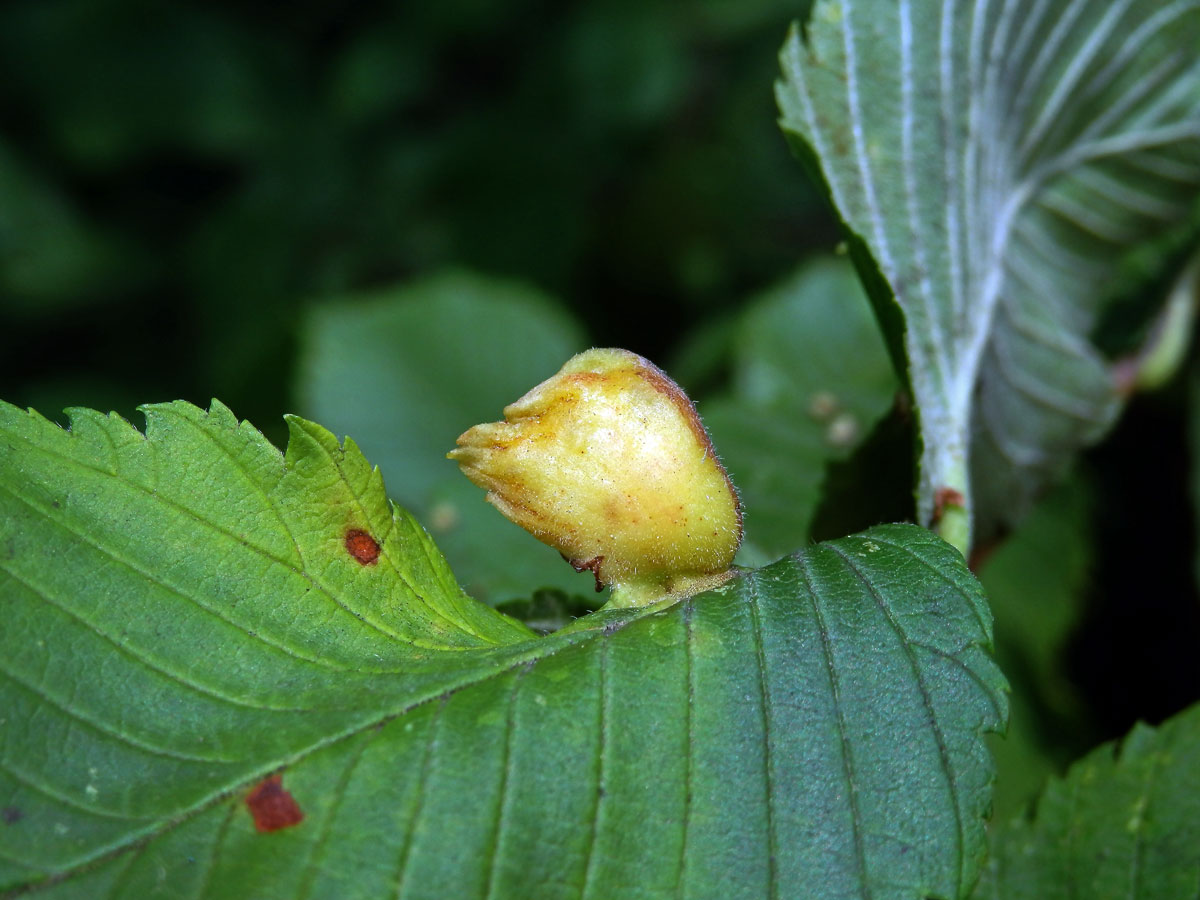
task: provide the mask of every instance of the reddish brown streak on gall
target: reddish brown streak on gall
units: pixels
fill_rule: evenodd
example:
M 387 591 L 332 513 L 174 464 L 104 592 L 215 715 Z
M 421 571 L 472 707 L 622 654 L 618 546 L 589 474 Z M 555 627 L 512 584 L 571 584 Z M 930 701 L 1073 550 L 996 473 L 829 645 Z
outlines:
M 253 787 L 246 798 L 246 803 L 253 817 L 256 830 L 263 833 L 272 832 L 299 824 L 305 816 L 291 793 L 282 787 L 282 776 L 277 774 L 268 777 Z
M 568 560 L 569 564 L 574 568 L 576 572 L 591 571 L 595 579 L 595 588 L 596 592 L 601 592 L 604 586 L 601 580 L 600 572 L 604 557 L 598 556 L 584 563 Z
M 368 533 L 360 529 L 351 529 L 346 532 L 344 541 L 347 552 L 362 565 L 370 565 L 375 563 L 380 555 L 381 549 L 377 541 Z

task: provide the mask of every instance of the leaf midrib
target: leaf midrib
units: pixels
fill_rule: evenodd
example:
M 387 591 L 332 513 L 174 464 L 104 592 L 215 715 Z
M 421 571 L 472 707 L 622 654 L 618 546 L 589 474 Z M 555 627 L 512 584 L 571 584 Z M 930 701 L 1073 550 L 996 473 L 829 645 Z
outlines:
M 139 845 L 147 843 L 173 830 L 275 772 L 287 770 L 316 753 L 405 716 L 434 701 L 445 701 L 459 692 L 502 678 L 518 668 L 541 660 L 597 637 L 607 636 L 610 623 L 600 623 L 589 629 L 578 628 L 556 640 L 558 633 L 530 641 L 528 650 L 505 659 L 499 669 L 429 689 L 397 710 L 379 713 L 328 736 L 319 739 L 292 753 L 259 763 L 249 774 L 210 792 L 164 823 L 134 832 L 106 846 L 95 849 L 69 864 L 67 868 L 21 890 L 39 890 L 85 872 Z M 32 867 L 27 860 L 11 860 L 17 865 Z M 643 616 L 637 616 L 624 621 L 619 629 Z M 481 647 L 475 652 L 486 653 L 495 652 Z M 549 641 L 553 646 L 542 646 Z
M 930 340 L 909 346 L 921 359 L 910 371 L 935 383 L 953 421 L 965 423 L 998 303 L 1007 282 L 1005 265 L 1015 222 L 1056 176 L 1098 159 L 1200 135 L 1200 122 L 1185 121 L 1159 127 L 1140 125 L 1109 136 L 1094 136 L 1113 123 L 1101 115 L 1084 131 L 1085 143 L 1075 142 L 1036 165 L 1028 157 L 1029 142 L 1007 139 L 986 146 L 968 137 L 946 146 L 946 158 L 956 172 L 960 157 L 972 186 L 965 197 L 972 208 L 968 232 L 985 239 L 984 245 L 964 250 L 957 239 L 957 179 L 950 179 L 947 241 L 952 275 L 962 272 L 971 259 L 984 264 L 966 276 L 977 287 L 974 313 L 954 329 L 962 343 L 946 340 L 924 264 L 917 266 L 923 274 L 917 284 L 903 288 L 920 302 Z M 874 189 L 871 164 L 863 144 L 864 126 L 857 90 L 858 62 L 851 0 L 845 0 L 841 30 L 845 49 L 846 97 L 854 149 L 872 235 L 884 271 L 896 271 Z M 969 69 L 976 70 L 983 54 L 989 56 L 982 86 L 969 91 L 969 114 L 978 134 L 980 121 L 1001 124 L 1018 119 L 1031 101 L 1028 90 L 1012 91 L 1018 105 L 1007 113 L 997 105 L 995 52 L 984 53 L 983 15 L 973 14 Z M 912 86 L 906 76 L 912 62 L 905 36 L 911 31 L 910 2 L 899 3 L 902 119 L 901 136 L 907 210 L 919 263 L 927 256 L 921 231 L 913 222 Z M 831 158 L 822 136 L 805 76 L 793 81 L 808 125 L 806 135 L 822 159 Z M 1074 57 L 1075 64 L 1050 99 L 1065 102 L 1080 89 L 1082 73 L 1094 59 L 1096 50 L 1091 42 Z M 1200 4 L 1183 3 L 1161 10 L 1143 23 L 1137 32 L 1157 30 Z M 1044 68 L 1069 29 L 1064 15 L 1030 69 Z M 955 58 L 943 18 L 942 41 L 937 51 L 943 82 Z M 825 170 L 837 207 L 846 209 L 841 179 Z M 795 35 L 791 69 L 803 72 L 804 62 L 796 53 L 806 42 Z M 1109 34 L 1118 18 L 1115 5 L 1106 14 Z M 1013 16 L 1005 14 L 996 30 L 1006 34 Z M 996 183 L 994 172 L 1016 172 L 1029 170 Z M 994 215 L 984 215 L 993 198 L 1003 202 Z M 974 185 L 980 172 L 994 174 L 987 184 Z M 947 286 L 953 298 L 961 294 L 956 278 Z M 1046 100 L 1038 117 L 1045 118 L 1054 105 Z M 971 227 L 971 221 L 990 224 L 984 231 Z M 964 304 L 960 299 L 951 305 L 956 311 Z M 1106 73 L 1119 70 L 1115 63 L 1105 69 Z M 1027 69 L 1022 85 L 1033 77 Z M 1089 84 L 1089 97 L 1098 90 Z M 950 96 L 943 83 L 942 96 Z

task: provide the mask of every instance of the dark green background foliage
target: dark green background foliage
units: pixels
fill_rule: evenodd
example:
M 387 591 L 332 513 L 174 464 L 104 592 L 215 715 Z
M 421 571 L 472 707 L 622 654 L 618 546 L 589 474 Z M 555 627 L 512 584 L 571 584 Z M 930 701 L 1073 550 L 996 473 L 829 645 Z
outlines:
M 155 3 L 148 0 L 18 0 L 0 5 L 0 398 L 65 423 L 64 406 L 110 409 L 139 424 L 138 403 L 184 399 L 206 408 L 215 396 L 281 448 L 289 435 L 282 414 L 295 411 L 357 441 L 396 499 L 428 530 L 467 592 L 548 630 L 600 605 L 606 596 L 494 512 L 442 456 L 462 429 L 488 418 L 583 347 L 618 344 L 652 357 L 691 391 L 746 502 L 747 539 L 738 563 L 758 567 L 815 541 L 914 516 L 915 416 L 847 261 L 838 219 L 779 131 L 773 87 L 787 27 L 811 5 L 803 0 L 413 2 L 342 4 Z M 1194 500 L 1200 496 L 1200 369 L 1195 354 L 1158 393 L 1134 396 L 1110 439 L 1088 452 L 1013 532 L 979 547 L 972 562 L 995 616 L 996 658 L 1012 686 L 1010 736 L 995 739 L 1000 856 L 984 880 L 995 896 L 1035 896 L 1054 879 L 1054 858 L 1011 877 L 1002 868 L 1040 835 L 1071 830 L 1069 799 L 1091 776 L 1111 778 L 1135 808 L 1132 859 L 1154 804 L 1170 799 L 1155 773 L 1178 747 L 1196 747 L 1196 714 L 1132 735 L 1116 759 L 1099 749 L 1050 790 L 1037 819 L 1012 819 L 1049 776 L 1141 719 L 1155 726 L 1200 698 L 1200 604 Z M 740 617 L 752 585 L 796 576 L 783 562 L 724 594 L 723 607 L 680 607 L 626 632 L 568 631 L 564 658 L 509 655 L 482 668 L 503 676 L 453 701 L 454 729 L 488 714 L 497 753 L 529 750 L 535 729 L 513 729 L 539 682 L 574 664 L 592 679 L 599 659 L 638 639 L 668 647 L 676 693 L 689 683 L 682 649 L 709 617 Z M 272 733 L 271 761 L 299 760 L 298 785 L 342 778 L 342 796 L 378 815 L 369 728 L 382 707 L 399 715 L 379 741 L 418 766 L 420 749 L 403 727 L 429 729 L 435 706 L 411 707 L 411 685 L 373 687 L 387 703 L 345 704 L 332 681 L 317 721 Z M 1177 234 L 1124 265 L 1094 338 L 1115 355 L 1135 346 L 1186 242 Z M 222 842 L 236 804 L 220 793 L 254 770 L 249 764 L 223 780 L 198 774 L 172 802 L 214 801 L 166 841 Z M 983 854 L 966 809 L 958 858 L 961 889 Z M 96 885 L 153 878 L 135 865 L 95 869 Z M 976 727 L 1001 717 L 993 707 L 961 718 L 969 756 Z M 331 729 L 360 735 L 335 749 L 318 748 Z M 774 862 L 759 854 L 746 865 L 769 882 Z M 733 660 L 766 686 L 763 661 Z M 753 628 L 742 620 L 730 633 L 754 649 Z M 350 777 L 358 755 L 367 760 L 365 789 Z M 588 680 L 579 695 L 593 705 L 604 689 Z M 340 813 L 332 806 L 310 812 L 324 827 Z M 1107 847 L 1107 824 L 1087 838 Z M 85 414 L 78 430 L 104 430 Z
M 803 253 L 833 248 L 832 218 L 797 172 L 774 124 L 775 55 L 796 6 L 776 3 L 490 2 L 322 4 L 164 4 L 126 0 L 29 0 L 0 9 L 0 192 L 4 383 L 9 399 L 56 410 L 70 402 L 131 412 L 136 402 L 182 396 L 204 403 L 215 394 L 280 438 L 299 310 L 312 300 L 397 282 L 451 264 L 517 277 L 570 300 L 597 343 L 622 343 L 662 361 L 688 330 L 746 292 L 787 272 Z

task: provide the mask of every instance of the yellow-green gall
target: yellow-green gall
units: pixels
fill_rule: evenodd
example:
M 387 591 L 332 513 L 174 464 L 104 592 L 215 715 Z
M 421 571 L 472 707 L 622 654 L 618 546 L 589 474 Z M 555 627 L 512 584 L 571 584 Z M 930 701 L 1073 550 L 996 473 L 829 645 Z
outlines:
M 640 605 L 670 596 L 683 596 L 721 583 L 727 577 L 742 536 L 742 517 L 737 495 L 690 400 L 666 374 L 639 355 L 620 349 L 592 349 L 570 359 L 559 372 L 504 409 L 505 421 L 476 425 L 458 438 L 458 448 L 449 454 L 504 515 L 556 549 L 579 570 L 591 569 L 598 584 L 614 585 L 613 605 Z

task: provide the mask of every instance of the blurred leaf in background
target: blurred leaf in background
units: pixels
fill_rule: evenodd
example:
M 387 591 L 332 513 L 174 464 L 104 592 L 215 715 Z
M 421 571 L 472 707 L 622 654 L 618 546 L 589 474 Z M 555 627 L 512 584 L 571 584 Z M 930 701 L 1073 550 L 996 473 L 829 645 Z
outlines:
M 700 410 L 745 505 L 746 537 L 740 559 L 749 565 L 763 564 L 807 543 L 829 462 L 848 458 L 892 406 L 899 386 L 863 289 L 847 259 L 825 258 L 811 261 L 765 293 L 751 299 L 736 317 L 719 325 L 724 344 L 713 347 L 713 333 L 703 331 L 682 353 L 680 368 L 692 379 L 703 382 L 705 371 L 724 365 L 731 373 L 731 390 L 701 405 Z M 856 499 L 870 509 L 870 499 Z
M 87 221 L 64 192 L 40 176 L 8 146 L 0 142 L 0 244 L 0 311 L 13 317 L 66 314 L 106 293 L 128 289 L 144 276 L 148 261 L 138 258 L 137 248 Z
M 1095 725 L 1087 721 L 1083 701 L 1063 662 L 1070 638 L 1079 625 L 1091 583 L 1094 534 L 1090 524 L 1094 512 L 1089 483 L 1078 472 L 1036 507 L 1020 529 L 994 552 L 975 562 L 995 618 L 996 655 L 1012 689 L 1012 710 L 1007 735 L 990 740 L 997 762 L 997 781 L 993 801 L 998 821 L 1016 813 L 1034 797 L 1049 776 L 1062 774 L 1064 766 L 1096 742 Z

